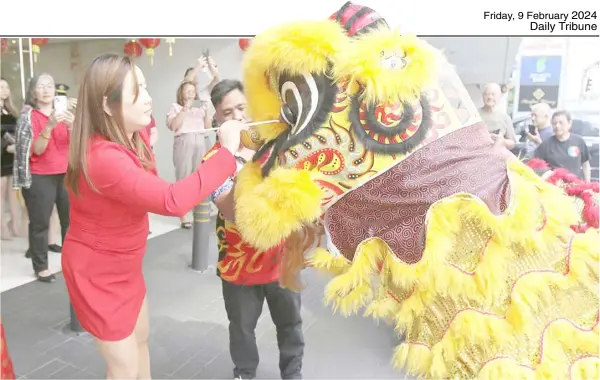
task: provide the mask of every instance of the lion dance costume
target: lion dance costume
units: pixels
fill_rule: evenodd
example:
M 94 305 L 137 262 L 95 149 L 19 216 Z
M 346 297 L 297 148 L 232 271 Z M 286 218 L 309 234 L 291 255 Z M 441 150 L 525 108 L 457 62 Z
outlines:
M 326 287 L 325 299 L 345 315 L 364 309 L 367 315 L 392 321 L 406 340 L 395 350 L 394 364 L 410 373 L 427 379 L 595 379 L 600 375 L 598 311 L 599 232 L 593 227 L 582 233 L 571 229 L 582 217 L 564 190 L 546 181 L 505 149 L 496 148 L 458 75 L 441 53 L 417 38 L 390 29 L 384 19 L 369 8 L 347 3 L 328 20 L 293 22 L 272 28 L 256 36 L 245 54 L 244 78 L 251 117 L 256 121 L 280 118 L 279 123 L 257 127 L 256 134 L 262 145 L 255 158 L 238 175 L 235 190 L 237 226 L 246 241 L 263 250 L 286 241 L 282 277 L 299 272 L 298 258 L 319 226 L 327 236 L 327 248 L 316 248 L 308 263 L 335 276 Z

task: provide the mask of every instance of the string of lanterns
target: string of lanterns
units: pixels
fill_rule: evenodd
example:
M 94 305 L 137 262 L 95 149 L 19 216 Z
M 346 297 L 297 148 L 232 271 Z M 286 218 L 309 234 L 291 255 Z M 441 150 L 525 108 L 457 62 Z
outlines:
M 145 50 L 146 55 L 150 58 L 150 64 L 153 65 L 154 63 L 155 49 L 161 44 L 161 40 L 157 38 L 141 38 L 137 40 L 133 39 L 129 40 L 125 44 L 123 48 L 124 54 L 134 58 L 140 57 Z M 175 42 L 175 38 L 168 38 L 165 43 L 169 44 L 169 56 L 172 56 L 172 46 Z
M 33 55 L 34 62 L 38 63 L 37 62 L 38 55 L 40 55 L 41 47 L 47 44 L 50 38 L 31 38 L 31 51 Z M 9 38 L 0 38 L 0 56 L 4 55 L 8 53 L 10 49 L 9 42 Z
M 141 38 L 139 39 L 130 39 L 123 45 L 123 53 L 133 58 L 139 58 L 145 50 L 146 55 L 150 58 L 150 65 L 154 64 L 155 49 L 159 47 L 162 39 L 156 38 Z M 34 56 L 34 62 L 37 62 L 38 56 L 41 52 L 41 47 L 46 45 L 50 38 L 31 38 L 31 50 Z M 9 51 L 9 40 L 6 38 L 0 38 L 0 57 Z M 251 38 L 240 38 L 238 42 L 239 48 L 243 51 L 247 50 L 252 40 Z M 166 38 L 165 41 L 169 48 L 169 56 L 172 57 L 173 53 L 173 46 L 176 42 L 175 38 Z
M 133 39 L 128 41 L 124 46 L 124 53 L 131 57 L 137 58 L 141 56 L 145 47 L 146 55 L 150 57 L 151 66 L 154 62 L 155 49 L 160 45 L 161 40 L 157 38 L 142 38 L 138 40 Z M 250 45 L 252 38 L 239 38 L 238 45 L 242 51 L 246 51 Z M 173 46 L 176 42 L 175 38 L 166 38 L 165 42 L 169 47 L 169 56 L 172 57 L 173 53 Z

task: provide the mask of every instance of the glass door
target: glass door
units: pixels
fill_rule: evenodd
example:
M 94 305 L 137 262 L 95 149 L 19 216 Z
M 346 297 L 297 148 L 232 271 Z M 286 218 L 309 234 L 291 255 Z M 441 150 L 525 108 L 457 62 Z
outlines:
M 33 75 L 34 71 L 33 55 L 31 52 L 31 38 L 6 38 L 7 48 L 3 55 L 0 56 L 0 76 L 6 80 L 10 87 L 13 101 L 19 110 L 24 102 L 26 91 L 29 80 Z

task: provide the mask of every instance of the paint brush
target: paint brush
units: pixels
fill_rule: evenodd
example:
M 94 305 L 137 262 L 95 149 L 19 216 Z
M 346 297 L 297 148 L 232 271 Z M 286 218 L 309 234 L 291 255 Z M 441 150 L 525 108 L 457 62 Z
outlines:
M 252 122 L 245 124 L 250 127 L 267 124 L 275 123 L 279 123 L 281 121 L 279 120 L 266 120 L 268 121 Z M 205 131 L 215 131 L 219 129 L 219 127 L 215 128 L 209 128 L 203 130 Z

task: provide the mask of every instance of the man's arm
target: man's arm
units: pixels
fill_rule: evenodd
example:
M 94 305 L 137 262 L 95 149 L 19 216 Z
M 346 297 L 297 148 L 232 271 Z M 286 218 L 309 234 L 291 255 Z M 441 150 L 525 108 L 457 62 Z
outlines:
M 218 191 L 220 190 L 216 197 L 213 197 L 213 201 L 226 220 L 234 221 L 235 213 L 234 184 L 232 180 L 228 180 Z
M 199 92 L 205 92 L 210 95 L 210 93 L 214 87 L 220 80 L 220 75 L 216 65 L 213 60 L 210 56 L 207 61 L 207 66 L 209 70 L 210 76 L 212 76 L 212 79 L 210 83 Z
M 509 150 L 513 149 L 515 147 L 516 143 L 516 135 L 512 121 L 508 115 L 506 115 L 505 122 L 505 126 L 506 130 L 504 136 L 504 140 L 503 142 L 505 147 Z
M 583 177 L 586 182 L 590 182 L 591 180 L 591 170 L 589 150 L 587 145 L 583 139 L 582 137 L 580 140 L 580 144 L 582 164 Z
M 542 142 L 542 144 L 538 146 L 534 152 L 534 157 L 542 160 L 547 163 L 549 163 L 547 161 L 546 148 L 547 144 L 546 142 Z
M 189 82 L 196 83 L 197 76 L 199 70 L 203 70 L 201 69 L 207 65 L 203 59 L 204 58 L 199 58 L 196 63 L 192 70 L 190 70 L 184 78 L 184 81 Z
M 586 182 L 590 182 L 591 180 L 591 166 L 589 160 L 584 162 L 583 161 L 582 168 L 584 179 Z
M 188 81 L 190 82 L 197 83 L 198 72 L 202 70 L 206 67 L 208 67 L 212 79 L 210 83 L 204 89 L 210 93 L 212 89 L 220 80 L 220 76 L 217 68 L 212 57 L 206 58 L 207 57 L 202 57 L 198 59 L 197 63 L 191 71 L 185 76 L 184 81 Z

